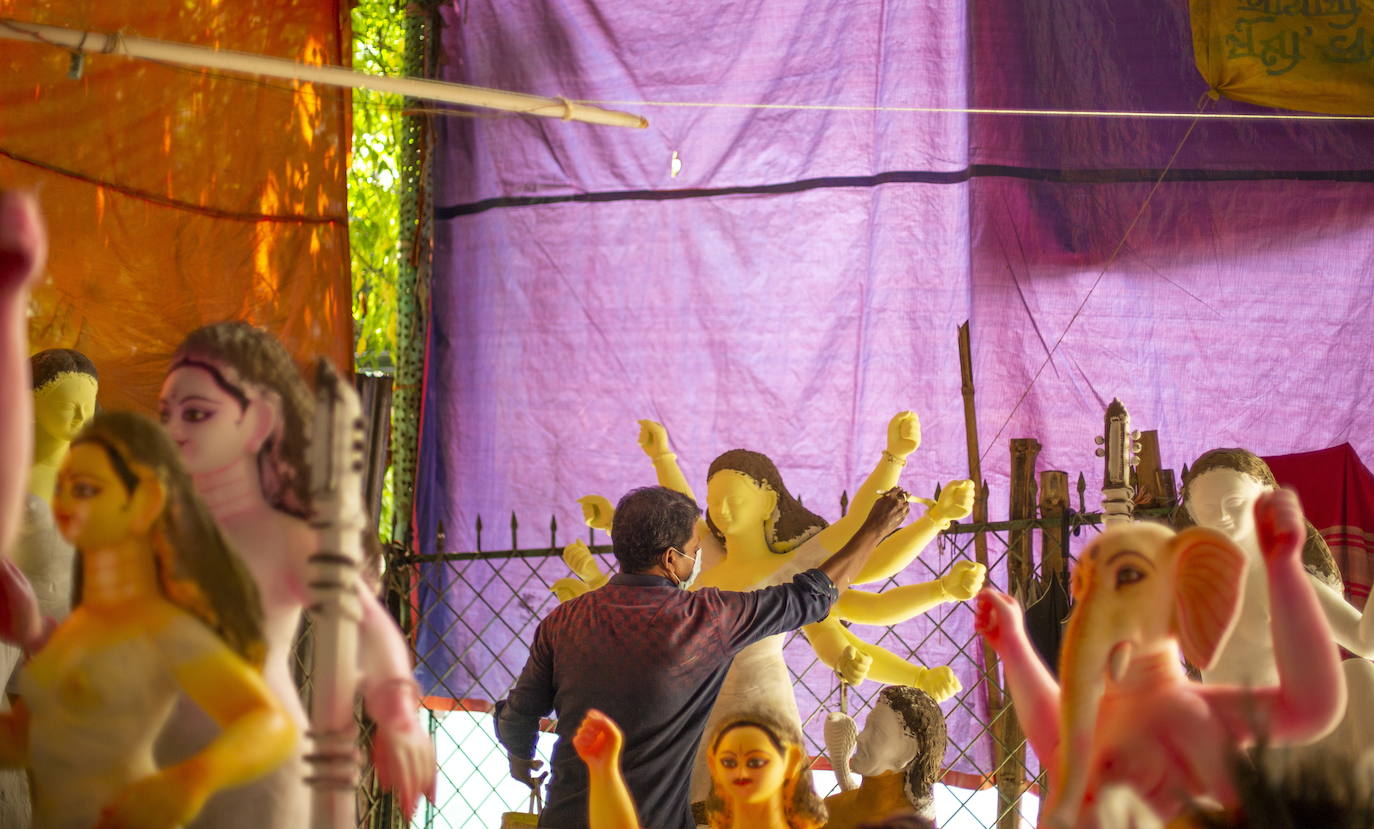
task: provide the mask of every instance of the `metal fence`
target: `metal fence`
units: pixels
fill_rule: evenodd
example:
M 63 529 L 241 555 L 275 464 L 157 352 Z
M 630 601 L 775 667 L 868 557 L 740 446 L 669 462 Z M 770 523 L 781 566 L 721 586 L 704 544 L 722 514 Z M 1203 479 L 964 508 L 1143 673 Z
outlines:
M 504 697 L 523 667 L 536 624 L 558 603 L 549 586 L 569 574 L 561 559 L 561 546 L 572 539 L 560 534 L 555 520 L 535 533 L 547 539 L 548 547 L 521 547 L 520 536 L 533 534 L 513 516 L 499 534 L 509 538 L 503 549 L 491 549 L 491 529 L 477 520 L 475 551 L 393 556 L 389 569 L 402 625 L 415 634 L 417 670 L 425 687 L 428 724 L 439 748 L 439 798 L 423 808 L 411 825 L 425 829 L 500 826 L 500 813 L 526 810 L 528 790 L 508 778 L 505 752 L 495 740 L 488 713 L 493 702 Z M 1034 825 L 1034 814 L 1020 814 L 1024 793 L 1039 791 L 1038 763 L 1030 757 L 996 669 L 972 627 L 972 603 L 944 604 L 900 626 L 855 628 L 861 637 L 919 665 L 949 664 L 964 685 L 962 691 L 942 705 L 950 732 L 942 825 L 1007 829 Z M 955 524 L 902 573 L 876 589 L 937 579 L 957 560 L 987 559 L 989 584 L 1015 594 L 1039 624 L 1031 633 L 1044 654 L 1057 653 L 1057 635 L 1067 610 L 1067 567 L 1075 552 L 1098 528 L 1102 516 L 1075 511 L 1062 504 L 1029 519 L 977 524 Z M 816 758 L 815 770 L 828 770 L 821 729 L 827 711 L 839 710 L 839 683 L 833 672 L 818 659 L 798 632 L 785 645 L 809 752 Z M 862 723 L 881 686 L 869 681 L 848 692 L 849 714 Z M 592 534 L 587 541 L 605 571 L 614 570 L 610 550 Z M 818 775 L 822 796 L 833 791 L 833 779 Z M 369 805 L 378 813 L 385 798 Z M 391 827 L 398 824 L 373 822 L 365 825 Z M 445 549 L 442 532 L 435 549 Z M 545 763 L 549 746 L 541 742 Z

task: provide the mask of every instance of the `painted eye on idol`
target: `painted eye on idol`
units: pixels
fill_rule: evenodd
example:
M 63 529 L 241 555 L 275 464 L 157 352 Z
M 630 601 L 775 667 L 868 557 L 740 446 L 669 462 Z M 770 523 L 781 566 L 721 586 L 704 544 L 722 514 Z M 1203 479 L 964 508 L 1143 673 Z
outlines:
M 726 756 L 719 759 L 720 764 L 723 768 L 732 769 L 737 767 L 737 759 L 733 756 Z
M 770 762 L 768 758 L 760 756 L 753 757 L 750 757 L 746 762 L 746 767 L 752 769 L 759 769 L 767 766 Z
M 1139 582 L 1145 578 L 1143 571 L 1129 565 L 1124 566 L 1117 570 L 1116 575 L 1116 586 L 1119 587 Z

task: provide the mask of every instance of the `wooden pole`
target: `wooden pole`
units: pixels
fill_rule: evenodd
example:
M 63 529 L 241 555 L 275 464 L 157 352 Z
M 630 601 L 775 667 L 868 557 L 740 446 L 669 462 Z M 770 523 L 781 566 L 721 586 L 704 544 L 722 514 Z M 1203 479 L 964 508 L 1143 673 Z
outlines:
M 252 53 L 225 50 L 123 34 L 86 31 L 0 18 L 0 38 L 40 43 L 83 54 L 107 54 L 298 81 L 392 93 L 406 97 L 612 126 L 646 128 L 649 122 L 638 115 L 570 102 L 568 100 L 425 79 L 379 77 L 340 66 L 315 65 Z
M 1010 701 L 1006 700 L 1010 709 L 1000 722 L 999 736 L 1004 748 L 1004 759 L 998 775 L 999 809 L 998 829 L 1019 829 L 1022 823 L 1019 814 L 1019 801 L 1025 789 L 1025 737 Z M 1031 437 L 1010 440 L 1011 466 L 1009 520 L 1035 519 L 1036 511 L 1035 463 L 1042 445 Z M 1025 607 L 1032 601 L 1033 579 L 1033 534 L 1028 528 L 1011 531 L 1007 553 L 1008 592 L 1019 598 Z
M 987 487 L 982 478 L 975 401 L 975 391 L 972 368 L 970 327 L 967 321 L 958 328 L 958 339 L 969 477 L 975 485 L 975 499 L 971 517 L 975 525 L 987 524 Z M 989 721 L 989 732 L 992 737 L 992 776 L 996 778 L 1000 793 L 1004 774 L 1003 765 L 1008 756 L 1005 740 L 1006 723 L 1014 721 L 1014 714 L 1006 703 L 998 677 L 996 652 L 984 640 L 981 644 L 984 665 L 983 684 Z M 989 565 L 986 534 L 980 530 L 974 534 L 975 561 L 985 566 Z M 999 798 L 999 815 L 1005 810 L 1015 820 L 1019 820 L 1015 802 L 1009 807 Z M 1016 827 L 1016 822 L 1008 823 L 999 818 L 999 827 Z

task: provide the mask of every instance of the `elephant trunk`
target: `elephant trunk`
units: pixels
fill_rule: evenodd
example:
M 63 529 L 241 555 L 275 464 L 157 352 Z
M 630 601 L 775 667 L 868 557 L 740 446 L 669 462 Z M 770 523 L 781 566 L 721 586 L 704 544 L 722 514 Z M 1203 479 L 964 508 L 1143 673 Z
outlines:
M 1076 825 L 1083 806 L 1092 767 L 1093 739 L 1108 669 L 1118 673 L 1128 660 L 1130 648 L 1118 638 L 1117 626 L 1109 613 L 1095 610 L 1091 592 L 1080 597 L 1067 625 L 1059 666 L 1061 685 L 1060 720 L 1060 740 L 1049 797 L 1043 808 L 1044 824 L 1053 827 L 1071 827 Z

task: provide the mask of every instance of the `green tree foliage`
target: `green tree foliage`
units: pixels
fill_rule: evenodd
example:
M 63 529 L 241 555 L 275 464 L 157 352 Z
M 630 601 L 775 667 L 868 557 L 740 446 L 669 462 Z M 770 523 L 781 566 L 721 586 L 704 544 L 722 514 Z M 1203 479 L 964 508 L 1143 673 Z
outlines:
M 352 156 L 348 176 L 350 251 L 353 294 L 352 304 L 355 338 L 355 362 L 357 371 L 392 371 L 396 336 L 396 293 L 399 247 L 399 148 L 402 100 L 399 96 L 354 90 Z M 370 74 L 402 76 L 405 37 L 403 13 L 394 0 L 361 0 L 352 8 L 353 68 Z M 388 465 L 379 520 L 381 540 L 390 540 L 392 524 L 392 469 Z
M 359 90 L 354 92 L 352 160 L 348 174 L 349 220 L 356 366 L 359 371 L 391 371 L 396 334 L 396 297 L 399 215 L 399 144 L 402 100 L 397 96 Z M 360 0 L 352 10 L 354 69 L 371 74 L 399 76 L 403 74 L 404 40 L 403 13 L 394 0 Z

